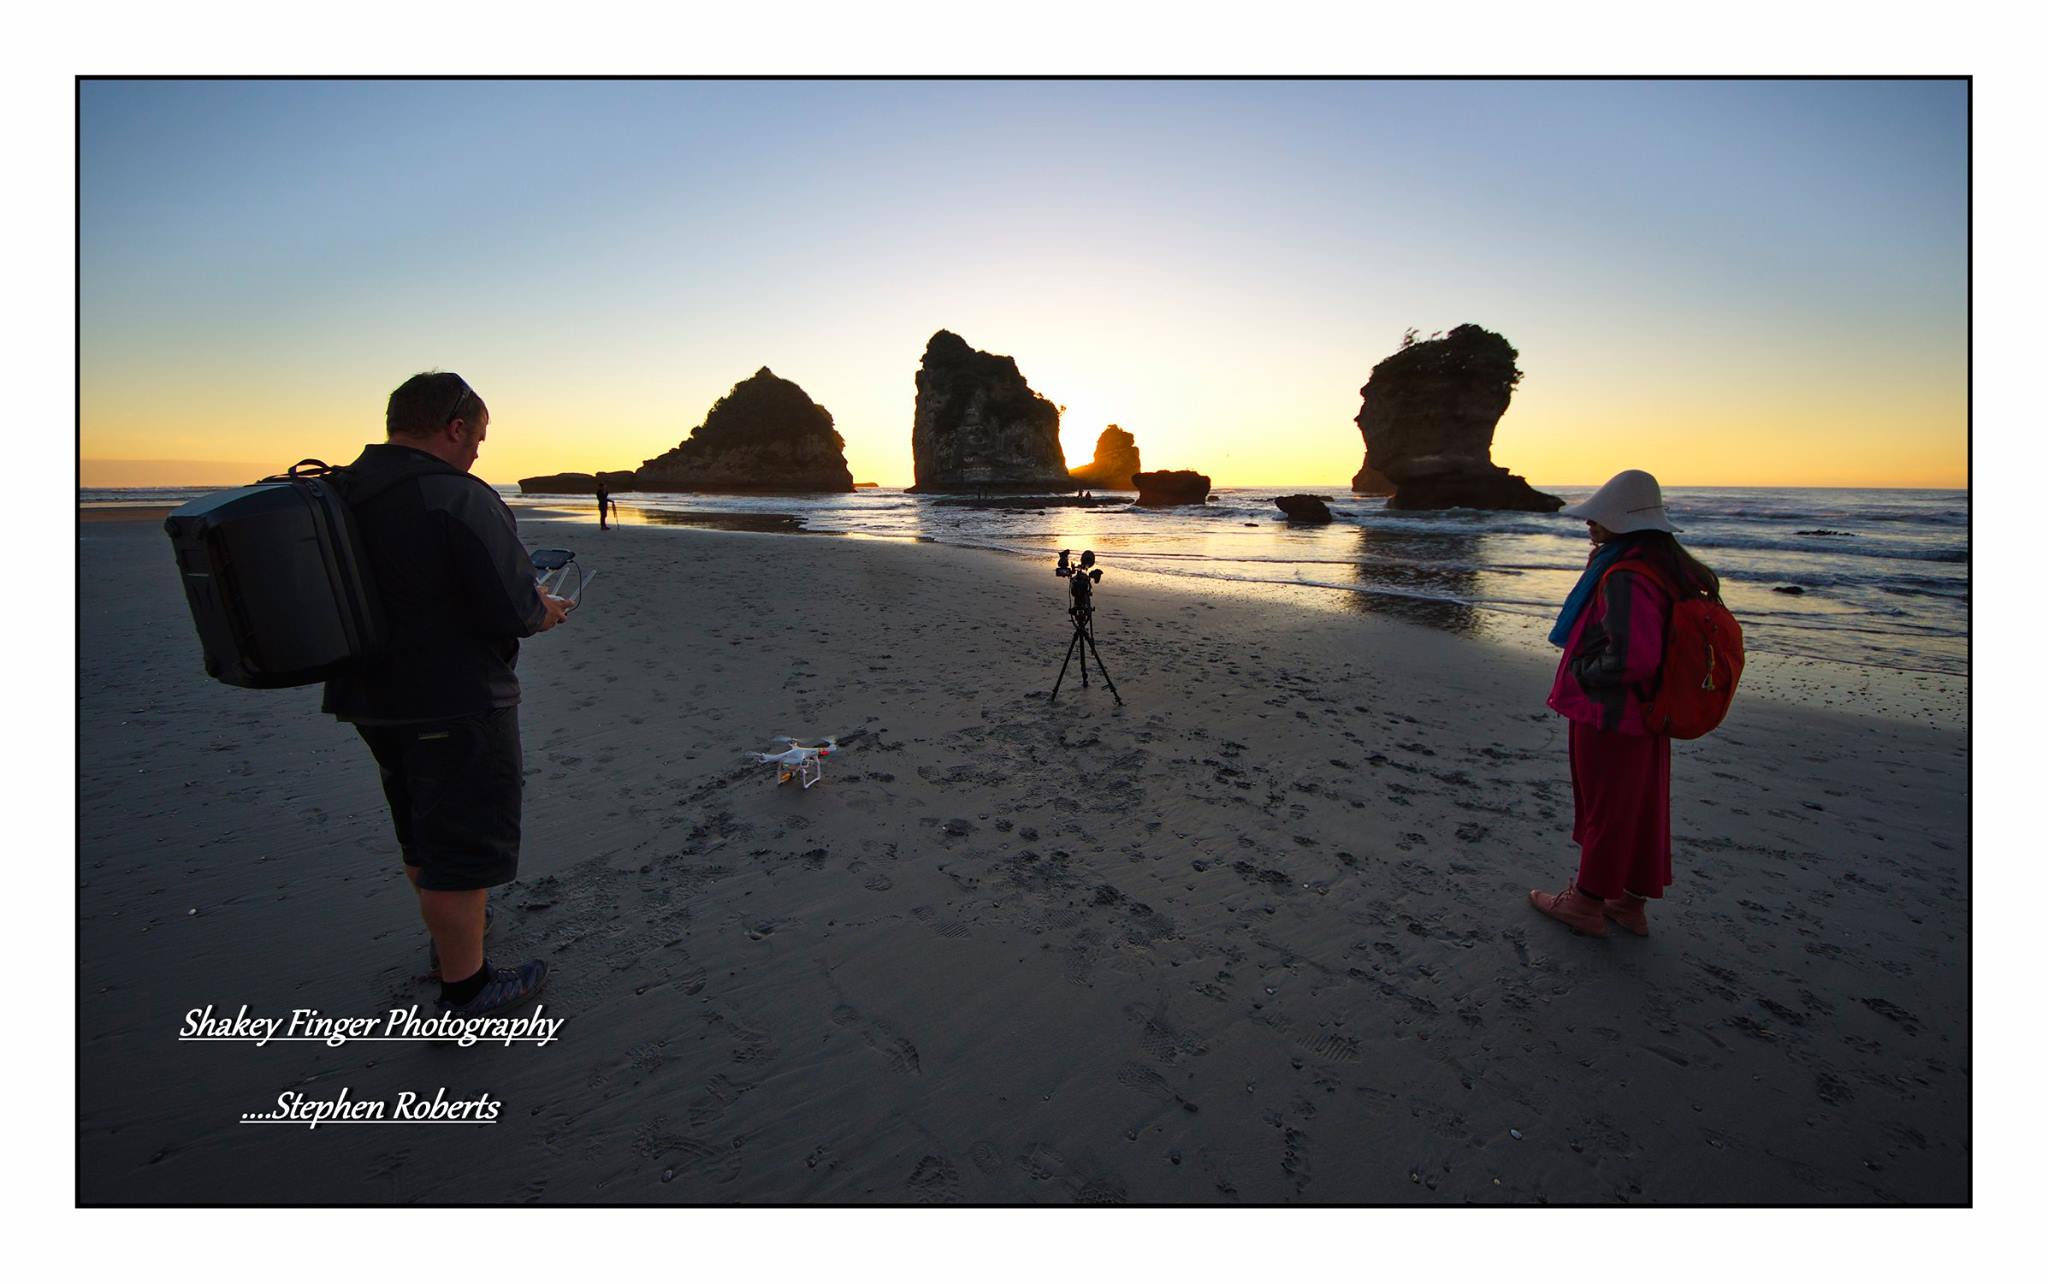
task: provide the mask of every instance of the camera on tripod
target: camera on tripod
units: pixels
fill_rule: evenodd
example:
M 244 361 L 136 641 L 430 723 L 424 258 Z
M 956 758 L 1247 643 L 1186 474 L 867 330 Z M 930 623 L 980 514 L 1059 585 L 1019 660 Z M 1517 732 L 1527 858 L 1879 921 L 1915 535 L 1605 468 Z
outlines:
M 1071 550 L 1062 550 L 1059 554 L 1055 575 L 1069 580 L 1070 613 L 1092 611 L 1092 585 L 1101 581 L 1103 571 L 1095 566 L 1095 556 L 1091 550 L 1083 550 L 1077 565 L 1070 564 Z
M 1077 654 L 1081 661 L 1081 686 L 1088 686 L 1088 660 L 1093 655 L 1097 669 L 1118 705 L 1122 702 L 1095 646 L 1092 613 L 1092 587 L 1102 579 L 1103 571 L 1095 566 L 1095 556 L 1091 550 L 1082 551 L 1077 564 L 1071 560 L 1071 550 L 1062 550 L 1054 574 L 1069 581 L 1070 603 L 1067 612 L 1075 627 L 1050 699 L 1056 699 L 1068 665 Z

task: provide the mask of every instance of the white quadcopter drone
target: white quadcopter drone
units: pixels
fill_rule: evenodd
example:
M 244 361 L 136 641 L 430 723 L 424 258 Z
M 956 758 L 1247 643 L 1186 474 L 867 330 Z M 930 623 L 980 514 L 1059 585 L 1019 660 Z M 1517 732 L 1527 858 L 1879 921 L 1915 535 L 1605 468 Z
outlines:
M 806 790 L 822 778 L 822 759 L 838 749 L 836 738 L 827 738 L 820 745 L 806 746 L 787 736 L 773 737 L 774 742 L 785 746 L 780 752 L 742 751 L 743 756 L 751 757 L 761 764 L 775 764 L 777 771 L 777 785 L 783 784 L 794 778 Z

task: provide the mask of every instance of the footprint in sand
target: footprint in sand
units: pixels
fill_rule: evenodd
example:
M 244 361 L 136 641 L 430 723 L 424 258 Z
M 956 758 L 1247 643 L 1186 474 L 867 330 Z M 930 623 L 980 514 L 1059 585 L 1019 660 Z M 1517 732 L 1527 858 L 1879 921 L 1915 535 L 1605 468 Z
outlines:
M 1349 1064 L 1359 1062 L 1361 1053 L 1357 1039 L 1332 1033 L 1322 1035 L 1307 1045 L 1309 1054 L 1319 1060 L 1339 1064 Z
M 926 1155 L 918 1163 L 906 1184 L 916 1202 L 926 1204 L 951 1204 L 959 1202 L 960 1196 L 958 1171 L 950 1161 L 940 1156 Z
M 1304 1191 L 1310 1179 L 1308 1155 L 1308 1135 L 1301 1130 L 1290 1128 L 1285 1131 L 1283 1140 L 1282 1171 L 1293 1183 L 1297 1193 Z
M 970 1157 L 977 1168 L 987 1175 L 993 1176 L 1002 1169 L 1002 1160 L 999 1152 L 994 1144 L 986 1140 L 975 1142 L 970 1151 Z
M 1141 1023 L 1140 1046 L 1145 1053 L 1161 1063 L 1170 1064 L 1182 1058 L 1200 1056 L 1207 1051 L 1206 1045 L 1196 1038 L 1180 1031 L 1165 1019 L 1165 1004 L 1161 1004 L 1150 1010 L 1135 1004 L 1125 1008 L 1126 1015 Z
M 705 1019 L 710 1026 L 735 1042 L 731 1056 L 734 1061 L 745 1064 L 768 1061 L 779 1055 L 780 1047 L 768 1032 L 750 1027 L 720 1013 L 708 1013 Z
M 857 1031 L 869 1047 L 880 1053 L 891 1072 L 910 1075 L 921 1074 L 921 1066 L 917 1048 L 910 1040 L 899 1035 L 881 1023 L 868 1019 L 854 1006 L 842 1003 L 836 1006 L 830 1016 L 834 1024 Z
M 1076 1203 L 1093 1206 L 1119 1206 L 1128 1202 L 1128 1195 L 1121 1183 L 1112 1178 L 1094 1178 L 1083 1184 L 1074 1197 Z
M 1117 1070 L 1116 1078 L 1120 1084 L 1161 1103 L 1161 1107 L 1133 1124 L 1125 1133 L 1126 1139 L 1135 1140 L 1139 1131 L 1162 1113 L 1168 1105 L 1176 1105 L 1189 1114 L 1199 1113 L 1199 1106 L 1176 1091 L 1158 1071 L 1137 1062 L 1127 1062 Z
M 1069 1171 L 1066 1159 L 1055 1150 L 1043 1143 L 1034 1143 L 1017 1159 L 1017 1163 L 1033 1180 L 1040 1181 L 1052 1180 L 1066 1175 Z

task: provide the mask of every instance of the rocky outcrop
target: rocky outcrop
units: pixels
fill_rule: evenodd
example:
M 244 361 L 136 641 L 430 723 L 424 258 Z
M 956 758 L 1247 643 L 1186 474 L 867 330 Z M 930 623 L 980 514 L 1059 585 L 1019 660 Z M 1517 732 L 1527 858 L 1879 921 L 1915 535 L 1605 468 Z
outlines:
M 1323 497 L 1304 494 L 1275 497 L 1274 502 L 1284 513 L 1291 524 L 1326 524 L 1332 521 L 1332 515 Z
M 1351 489 L 1354 494 L 1390 496 L 1394 493 L 1395 488 L 1392 482 L 1372 466 L 1369 454 L 1352 480 Z
M 1504 468 L 1493 467 L 1486 473 L 1440 475 L 1416 479 L 1403 484 L 1387 502 L 1387 508 L 1401 510 L 1434 510 L 1451 508 L 1552 513 L 1564 505 L 1562 499 L 1534 490 L 1522 477 L 1511 474 Z
M 1058 508 L 1100 508 L 1127 507 L 1134 501 L 1124 498 L 1107 498 L 1095 495 L 1083 498 L 1073 494 L 1051 495 L 945 496 L 932 501 L 935 505 L 989 511 L 1040 511 Z
M 570 472 L 522 478 L 517 481 L 522 494 L 595 495 L 597 478 L 592 474 Z
M 1398 510 L 1461 507 L 1549 512 L 1562 507 L 1562 499 L 1535 491 L 1524 480 L 1491 462 L 1492 435 L 1523 373 L 1516 367 L 1517 352 L 1501 335 L 1467 323 L 1440 339 L 1405 341 L 1401 349 L 1376 365 L 1361 392 L 1362 409 L 1356 418 L 1366 445 L 1365 462 L 1353 486 L 1382 479 L 1394 489 L 1387 506 Z
M 698 491 L 727 493 L 850 492 L 855 488 L 831 415 L 793 382 L 777 377 L 766 366 L 735 386 L 710 409 L 701 425 L 676 447 L 644 463 L 634 475 L 632 488 L 644 491 Z
M 1132 480 L 1138 492 L 1136 503 L 1145 506 L 1167 506 L 1206 503 L 1211 487 L 1211 479 L 1206 475 L 1189 470 L 1138 472 Z
M 1059 408 L 1029 387 L 1013 358 L 974 350 L 957 334 L 941 329 L 929 341 L 916 377 L 917 395 L 913 426 L 914 493 L 1002 491 L 1061 491 L 1073 489 L 1059 439 Z
M 1136 488 L 1130 478 L 1142 469 L 1139 449 L 1132 434 L 1112 423 L 1098 437 L 1092 461 L 1070 471 L 1070 483 L 1075 486 L 1096 489 L 1130 490 Z
M 594 495 L 599 481 L 604 481 L 610 493 L 634 489 L 635 473 L 630 470 L 617 470 L 590 474 L 575 472 L 560 473 L 519 479 L 518 483 L 522 494 Z

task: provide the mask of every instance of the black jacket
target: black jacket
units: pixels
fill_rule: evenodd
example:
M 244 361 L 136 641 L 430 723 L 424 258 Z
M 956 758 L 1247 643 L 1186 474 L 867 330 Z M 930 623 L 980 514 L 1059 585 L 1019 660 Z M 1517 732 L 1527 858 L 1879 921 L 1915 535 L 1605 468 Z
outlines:
M 521 694 L 515 670 L 519 638 L 533 634 L 546 617 L 530 558 L 519 538 L 512 511 L 489 485 L 425 452 L 390 443 L 367 445 L 341 484 L 356 515 L 361 543 L 387 614 L 389 641 L 379 654 L 328 680 L 322 709 L 347 722 L 386 723 L 441 719 L 516 705 Z

